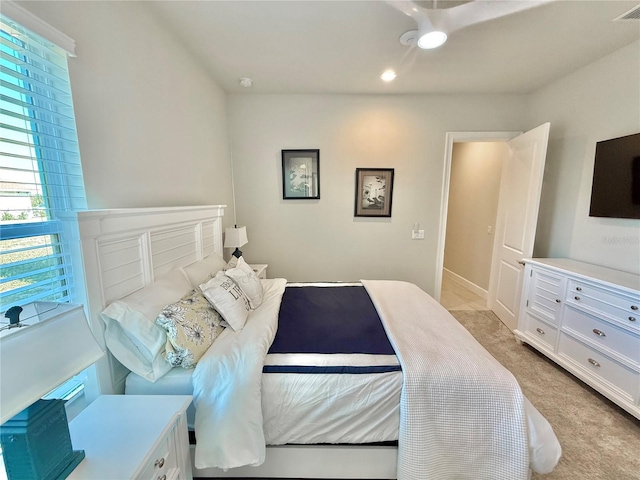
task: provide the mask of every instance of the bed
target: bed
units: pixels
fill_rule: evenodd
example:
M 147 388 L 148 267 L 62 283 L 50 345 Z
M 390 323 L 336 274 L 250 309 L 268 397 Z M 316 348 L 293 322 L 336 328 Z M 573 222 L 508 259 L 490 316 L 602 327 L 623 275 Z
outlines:
M 163 308 L 223 269 L 221 233 L 222 206 L 149 209 L 127 209 L 87 212 L 78 215 L 87 287 L 86 301 L 95 333 L 112 354 L 99 368 L 102 393 L 159 394 L 194 394 L 194 403 L 187 414 L 197 436 L 193 454 L 195 476 L 209 477 L 352 478 L 461 478 L 461 472 L 474 478 L 527 478 L 531 468 L 541 472 L 551 470 L 560 456 L 560 448 L 550 425 L 521 394 L 515 380 L 436 302 L 414 285 L 403 282 L 363 281 L 352 284 L 293 285 L 280 278 L 261 281 L 264 301 L 251 311 L 242 329 L 223 328 L 193 368 L 172 367 L 157 357 L 163 346 L 158 337 L 151 339 L 147 349 L 129 343 L 104 316 L 119 305 L 132 305 L 152 317 Z M 298 352 L 288 359 L 286 351 L 268 351 L 276 341 L 281 303 L 286 291 L 325 290 L 357 289 L 371 304 L 392 351 L 342 352 L 342 359 L 332 352 Z M 143 359 L 144 367 L 125 368 Z

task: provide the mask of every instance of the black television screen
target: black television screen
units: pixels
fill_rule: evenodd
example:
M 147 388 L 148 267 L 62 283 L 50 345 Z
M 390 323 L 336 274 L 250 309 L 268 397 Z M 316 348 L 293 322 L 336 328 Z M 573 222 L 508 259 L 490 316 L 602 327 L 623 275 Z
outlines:
M 640 219 L 640 133 L 598 142 L 596 148 L 591 200 L 589 215 L 595 217 L 630 218 Z

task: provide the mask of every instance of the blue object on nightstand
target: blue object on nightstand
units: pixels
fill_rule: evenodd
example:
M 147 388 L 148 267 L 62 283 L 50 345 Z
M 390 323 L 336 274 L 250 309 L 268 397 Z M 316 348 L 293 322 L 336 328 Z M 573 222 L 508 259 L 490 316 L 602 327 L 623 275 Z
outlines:
M 68 426 L 67 418 L 63 400 L 39 400 L 16 415 L 0 427 L 0 442 L 2 446 L 5 467 L 8 480 L 57 480 L 66 478 L 85 457 L 84 451 L 73 451 Z

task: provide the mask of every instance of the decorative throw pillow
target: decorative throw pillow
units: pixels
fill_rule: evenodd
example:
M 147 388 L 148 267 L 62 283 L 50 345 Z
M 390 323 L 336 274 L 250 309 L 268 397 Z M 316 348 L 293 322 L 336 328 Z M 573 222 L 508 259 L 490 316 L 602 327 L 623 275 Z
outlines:
M 250 310 L 250 304 L 248 299 L 240 287 L 229 277 L 224 274 L 226 273 L 220 270 L 215 277 L 200 285 L 202 292 L 211 305 L 219 312 L 222 317 L 234 331 L 239 331 L 244 327 Z
M 223 268 L 223 270 L 226 272 L 228 270 L 236 267 L 238 263 L 239 258 L 243 258 L 241 257 L 236 257 L 232 255 L 230 259 Z
M 242 257 L 239 256 L 236 267 L 228 270 L 224 273 L 229 277 L 232 278 L 245 294 L 248 298 L 252 309 L 256 309 L 262 304 L 263 298 L 263 289 L 261 281 L 251 267 L 246 263 Z
M 196 288 L 202 283 L 206 281 L 213 276 L 219 271 L 226 267 L 226 263 L 222 257 L 214 252 L 203 260 L 202 259 L 182 268 L 191 283 L 192 288 Z
M 218 313 L 209 303 L 200 291 L 194 290 L 177 302 L 167 305 L 161 312 L 156 320 L 156 324 L 166 331 L 167 340 L 165 358 L 173 366 L 179 366 L 185 368 L 193 368 L 223 329 L 222 324 L 222 319 Z

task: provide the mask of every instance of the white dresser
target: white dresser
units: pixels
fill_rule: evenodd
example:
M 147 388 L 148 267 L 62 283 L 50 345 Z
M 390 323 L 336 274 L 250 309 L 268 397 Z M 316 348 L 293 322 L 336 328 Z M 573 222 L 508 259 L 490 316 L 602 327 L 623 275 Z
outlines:
M 530 345 L 544 354 L 636 417 L 640 419 L 640 276 L 569 259 L 555 258 L 526 259 L 526 264 L 518 326 L 514 333 L 517 339 Z
M 121 480 L 126 479 L 163 480 L 192 480 L 192 474 L 186 415 L 186 410 L 191 402 L 191 396 L 175 395 L 105 395 L 98 398 L 70 422 L 70 433 L 74 450 L 85 450 L 85 458 L 67 479 Z

